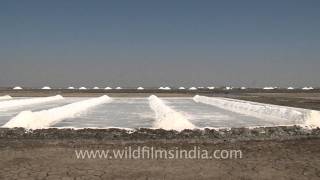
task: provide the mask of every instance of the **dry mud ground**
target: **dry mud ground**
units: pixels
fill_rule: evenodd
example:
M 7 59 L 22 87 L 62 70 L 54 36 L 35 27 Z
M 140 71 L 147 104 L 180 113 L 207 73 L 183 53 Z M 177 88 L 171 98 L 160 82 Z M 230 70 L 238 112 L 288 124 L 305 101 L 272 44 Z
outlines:
M 103 130 L 94 130 L 90 129 L 80 130 L 63 130 L 51 129 L 28 132 L 22 129 L 0 129 L 0 179 L 179 179 L 183 180 L 188 179 L 295 179 L 299 180 L 310 179 L 320 179 L 320 129 L 312 130 L 305 130 L 298 127 L 275 127 L 273 128 L 260 128 L 251 130 L 245 128 L 226 130 L 198 130 L 194 131 L 188 130 L 180 132 L 159 130 L 141 129 L 130 133 L 124 130 L 115 129 Z M 91 150 L 122 149 L 129 146 L 135 147 L 142 146 L 155 147 L 165 149 L 173 149 L 177 147 L 189 150 L 196 146 L 210 151 L 219 150 L 242 150 L 242 159 L 226 159 L 222 160 L 216 159 L 205 160 L 197 159 L 173 159 L 169 160 L 163 159 L 76 159 L 75 150 Z

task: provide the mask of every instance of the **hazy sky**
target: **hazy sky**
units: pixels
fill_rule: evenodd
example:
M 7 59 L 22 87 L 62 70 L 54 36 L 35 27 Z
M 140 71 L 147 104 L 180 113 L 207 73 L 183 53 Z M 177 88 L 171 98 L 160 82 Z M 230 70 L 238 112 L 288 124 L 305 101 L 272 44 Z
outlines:
M 76 86 L 166 86 L 206 86 L 210 85 L 219 86 L 225 85 L 240 86 L 320 86 L 320 0 L 223 0 L 219 1 L 211 0 L 167 0 L 147 0 L 143 1 L 135 0 L 100 1 L 90 0 L 37 0 L 20 1 L 10 0 L 0 0 L 0 86 L 42 86 L 47 85 L 55 87 Z

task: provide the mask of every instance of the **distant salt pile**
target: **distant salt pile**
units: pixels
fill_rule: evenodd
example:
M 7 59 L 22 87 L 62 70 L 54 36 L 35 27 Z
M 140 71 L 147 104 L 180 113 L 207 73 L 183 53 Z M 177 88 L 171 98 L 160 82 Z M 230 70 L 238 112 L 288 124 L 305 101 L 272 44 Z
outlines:
M 86 90 L 88 88 L 84 87 L 80 87 L 79 90 Z
M 311 87 L 306 87 L 302 88 L 302 90 L 313 90 L 315 88 Z
M 197 88 L 199 89 L 203 89 L 205 88 L 201 86 L 199 87 Z
M 71 90 L 76 88 L 73 87 L 69 87 L 66 89 L 70 89 Z
M 272 87 L 264 87 L 263 90 L 274 90 L 276 88 Z
M 286 89 L 290 90 L 294 90 L 294 88 L 293 87 L 289 87 Z
M 142 87 L 138 87 L 137 90 L 144 90 L 144 88 Z
M 195 87 L 190 87 L 189 90 L 197 90 L 197 88 Z
M 35 112 L 29 111 L 24 111 L 20 113 L 9 121 L 3 127 L 11 128 L 16 127 L 21 127 L 29 129 L 35 129 L 46 128 L 56 123 L 68 118 L 73 118 L 77 117 L 82 113 L 88 110 L 89 109 L 101 104 L 108 103 L 112 101 L 112 99 L 107 96 L 102 96 L 100 97 L 73 103 L 67 105 L 46 110 L 39 111 Z
M 230 87 L 228 87 L 228 86 L 224 88 L 227 90 L 232 90 L 234 88 Z
M 246 87 L 242 87 L 239 89 L 243 90 L 248 89 Z
M 92 89 L 96 90 L 101 89 L 99 87 L 95 87 Z
M 114 89 L 120 90 L 123 88 L 121 87 L 117 87 Z
M 149 104 L 151 108 L 155 113 L 156 119 L 154 126 L 156 128 L 160 128 L 168 130 L 176 130 L 180 131 L 184 129 L 194 129 L 195 127 L 187 118 L 180 113 L 172 109 L 168 106 L 160 99 L 156 96 L 152 94 L 149 98 Z
M 17 86 L 12 89 L 14 90 L 21 90 L 23 89 L 19 86 Z
M 195 102 L 199 102 L 207 104 L 238 113 L 246 115 L 255 117 L 261 119 L 274 121 L 275 120 L 279 122 L 288 122 L 293 123 L 290 125 L 298 125 L 312 127 L 310 128 L 320 127 L 320 111 L 311 110 L 305 109 L 282 106 L 267 104 L 253 102 L 241 100 L 226 98 L 217 97 L 213 97 L 199 96 L 197 95 L 193 98 Z
M 206 87 L 210 90 L 214 90 L 216 88 L 212 86 L 210 87 Z
M 111 90 L 113 88 L 110 87 L 106 87 L 105 90 Z
M 168 87 L 165 87 L 161 90 L 171 90 L 171 88 L 167 86 Z
M 48 86 L 44 86 L 43 88 L 42 86 L 42 90 L 48 90 L 52 89 Z
M 185 88 L 183 87 L 179 87 L 179 90 L 185 90 Z
M 12 97 L 8 95 L 4 95 L 6 96 L 0 96 L 0 100 L 3 100 L 12 99 Z
M 162 90 L 163 90 L 164 86 L 163 88 L 162 86 L 157 89 Z

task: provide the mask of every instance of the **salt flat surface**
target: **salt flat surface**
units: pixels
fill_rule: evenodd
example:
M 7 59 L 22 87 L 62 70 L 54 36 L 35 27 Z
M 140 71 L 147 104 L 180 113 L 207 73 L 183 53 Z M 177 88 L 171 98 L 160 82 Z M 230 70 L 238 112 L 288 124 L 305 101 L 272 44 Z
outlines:
M 215 106 L 201 102 L 197 102 L 192 98 L 177 97 L 175 98 L 157 98 L 161 101 L 155 100 L 150 103 L 151 99 L 145 98 L 112 98 L 112 102 L 100 104 L 81 112 L 81 113 L 74 118 L 63 118 L 60 122 L 56 122 L 50 127 L 66 128 L 64 127 L 81 128 L 108 128 L 112 127 L 127 128 L 139 128 L 143 127 L 150 128 L 156 128 L 157 124 L 161 123 L 161 128 L 168 129 L 172 128 L 174 124 L 178 125 L 181 130 L 185 124 L 180 122 L 189 122 L 197 128 L 211 127 L 215 128 L 230 127 L 243 127 L 266 126 L 288 125 L 297 124 L 298 120 L 289 118 L 281 120 L 272 118 L 265 118 L 272 112 L 266 113 L 261 110 L 261 116 L 256 116 L 250 115 L 251 109 L 246 109 L 245 113 L 240 113 L 243 105 L 239 104 L 238 100 L 228 100 L 226 106 Z M 0 109 L 0 126 L 2 126 L 15 117 L 22 111 L 28 111 L 37 112 L 43 110 L 51 110 L 52 108 L 61 107 L 65 105 L 86 100 L 91 98 L 75 97 L 66 97 L 63 99 L 51 102 L 47 102 L 40 104 L 22 106 L 12 109 Z M 245 102 L 252 107 L 256 103 L 249 102 Z M 229 105 L 234 103 L 238 109 L 234 110 L 234 106 Z M 65 117 L 73 117 L 67 113 Z M 253 110 L 259 110 L 259 105 Z M 27 98 L 18 98 L 22 100 Z M 162 127 L 167 125 L 169 127 Z
M 73 118 L 62 121 L 52 127 L 66 127 L 83 128 L 87 127 L 100 128 L 116 127 L 127 128 L 152 127 L 154 120 L 154 114 L 149 106 L 147 98 L 113 98 L 112 102 L 107 104 L 103 104 L 91 109 L 84 113 L 78 118 Z

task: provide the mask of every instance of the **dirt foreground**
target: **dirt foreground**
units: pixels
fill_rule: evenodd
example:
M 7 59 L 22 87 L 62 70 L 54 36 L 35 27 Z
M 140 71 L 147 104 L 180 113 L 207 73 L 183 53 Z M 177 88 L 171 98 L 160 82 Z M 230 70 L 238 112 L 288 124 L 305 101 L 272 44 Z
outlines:
M 181 132 L 160 130 L 141 129 L 134 131 L 127 131 L 118 129 L 96 130 L 91 129 L 77 130 L 67 129 L 63 130 L 53 129 L 29 131 L 22 129 L 0 129 L 0 179 L 184 179 L 292 179 L 303 180 L 320 178 L 320 129 L 306 130 L 299 127 L 275 127 L 273 128 L 264 128 L 250 129 L 242 128 L 227 130 L 186 130 Z M 154 147 L 162 149 L 173 149 L 177 148 L 190 150 L 195 147 L 208 150 L 211 154 L 214 150 L 241 150 L 242 158 L 216 159 L 144 159 L 140 158 L 134 159 L 107 159 L 103 158 L 89 159 L 77 158 L 75 151 L 84 150 L 95 150 L 124 149 L 128 147 L 136 148 L 140 146 Z

